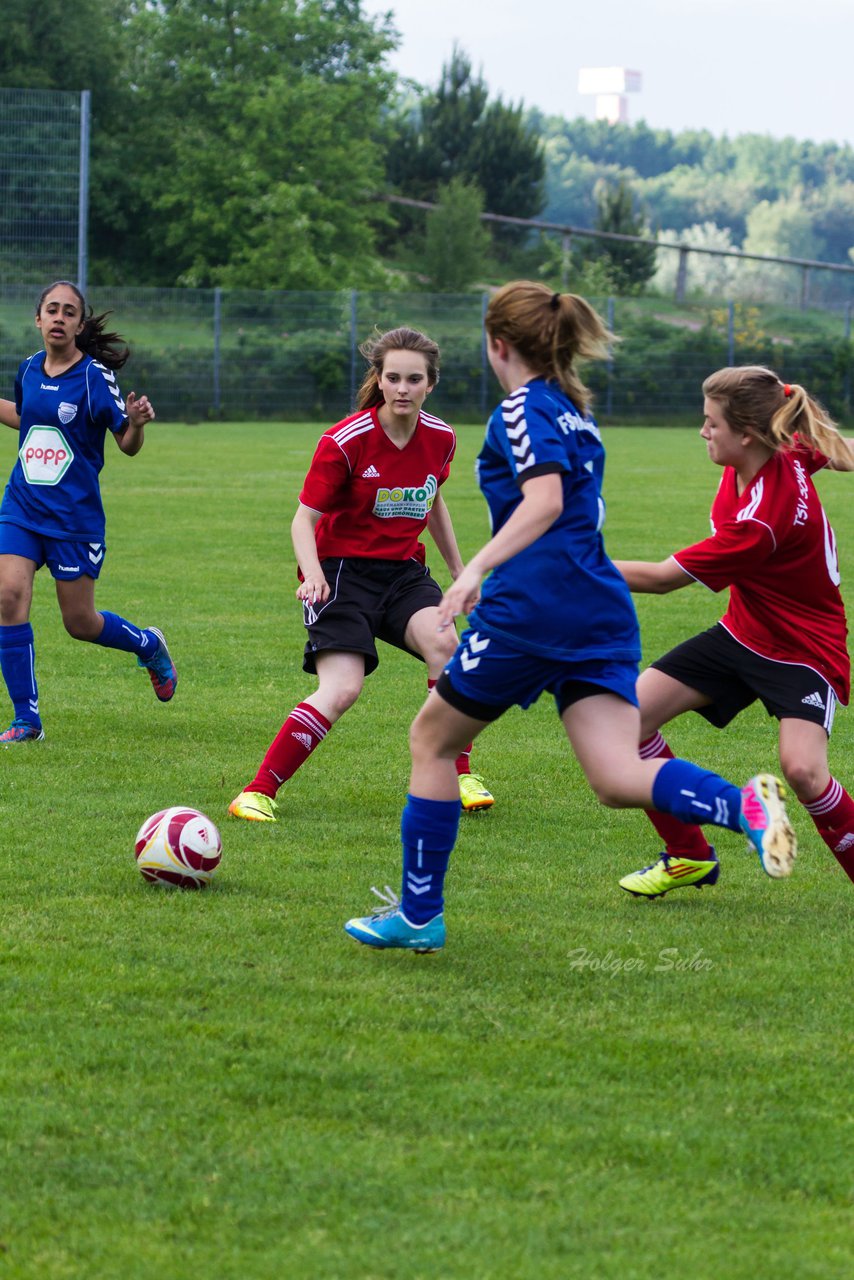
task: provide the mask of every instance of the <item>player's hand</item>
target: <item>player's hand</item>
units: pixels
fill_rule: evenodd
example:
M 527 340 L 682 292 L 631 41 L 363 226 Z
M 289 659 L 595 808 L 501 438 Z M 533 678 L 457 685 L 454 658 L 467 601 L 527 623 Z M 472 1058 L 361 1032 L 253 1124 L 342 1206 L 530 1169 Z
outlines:
M 154 419 L 156 415 L 154 409 L 146 395 L 138 396 L 132 391 L 126 396 L 126 410 L 130 425 L 137 428 Z
M 322 603 L 328 600 L 330 596 L 330 587 L 322 574 L 306 576 L 296 589 L 296 598 L 302 602 L 313 604 Z
M 482 575 L 478 570 L 467 564 L 445 593 L 438 607 L 438 630 L 442 631 L 453 625 L 454 618 L 461 614 L 469 614 L 475 607 L 480 599 Z

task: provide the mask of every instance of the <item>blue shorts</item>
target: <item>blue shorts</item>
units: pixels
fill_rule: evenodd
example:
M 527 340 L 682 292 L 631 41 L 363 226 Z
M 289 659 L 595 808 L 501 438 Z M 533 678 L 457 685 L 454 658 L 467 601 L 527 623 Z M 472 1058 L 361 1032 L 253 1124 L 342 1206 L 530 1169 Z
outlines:
M 554 696 L 559 714 L 580 698 L 610 691 L 633 705 L 638 706 L 636 687 L 638 667 L 634 661 L 614 660 L 575 661 L 567 659 L 551 659 L 514 649 L 502 640 L 469 630 L 464 632 L 457 650 L 436 685 L 437 692 L 454 707 L 472 718 L 490 722 L 515 705 L 527 710 L 546 690 Z
M 20 556 L 34 561 L 38 570 L 46 563 L 53 578 L 57 580 L 72 581 L 84 576 L 98 579 L 103 564 L 106 548 L 103 542 L 83 542 L 55 539 L 32 531 L 14 523 L 0 521 L 0 555 L 5 554 Z

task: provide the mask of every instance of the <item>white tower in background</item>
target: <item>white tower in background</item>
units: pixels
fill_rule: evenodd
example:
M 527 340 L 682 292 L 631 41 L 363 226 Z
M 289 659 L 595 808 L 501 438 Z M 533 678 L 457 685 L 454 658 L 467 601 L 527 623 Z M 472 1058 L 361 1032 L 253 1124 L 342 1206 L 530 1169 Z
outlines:
M 642 87 L 642 77 L 641 72 L 618 67 L 584 68 L 579 70 L 578 92 L 583 95 L 595 95 L 596 103 L 595 118 L 605 120 L 612 124 L 619 123 L 628 123 L 628 104 L 625 94 L 640 91 Z

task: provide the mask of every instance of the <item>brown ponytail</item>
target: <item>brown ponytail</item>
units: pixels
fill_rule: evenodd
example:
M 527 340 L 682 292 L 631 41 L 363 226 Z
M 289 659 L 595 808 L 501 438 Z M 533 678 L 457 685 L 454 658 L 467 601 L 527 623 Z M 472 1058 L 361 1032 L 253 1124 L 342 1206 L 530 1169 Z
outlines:
M 850 452 L 836 425 L 820 403 L 811 398 L 801 385 L 784 383 L 774 371 L 762 366 L 737 366 L 722 369 L 709 376 L 703 383 L 703 395 L 720 405 L 723 417 L 733 430 L 752 436 L 774 451 L 791 448 L 795 435 L 833 461 L 850 461 Z
M 608 357 L 610 344 L 616 341 L 599 315 L 583 297 L 567 293 L 554 293 L 544 284 L 528 281 L 514 281 L 500 288 L 491 298 L 487 308 L 485 326 L 490 338 L 503 338 L 514 348 L 525 363 L 540 376 L 556 381 L 582 414 L 588 415 L 592 395 L 582 381 L 575 367 L 576 361 L 582 359 L 604 359 Z

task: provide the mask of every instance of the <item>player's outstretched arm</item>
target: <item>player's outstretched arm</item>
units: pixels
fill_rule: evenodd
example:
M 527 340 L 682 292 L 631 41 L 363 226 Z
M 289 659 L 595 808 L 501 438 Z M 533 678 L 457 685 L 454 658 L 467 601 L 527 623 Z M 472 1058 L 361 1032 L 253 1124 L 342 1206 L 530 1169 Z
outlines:
M 548 530 L 563 510 L 563 495 L 561 475 L 556 472 L 533 477 L 523 483 L 522 500 L 493 538 L 472 557 L 444 595 L 439 607 L 439 631 L 453 624 L 454 616 L 471 612 L 479 599 L 481 582 L 487 574 L 531 545 Z
M 436 494 L 429 516 L 427 528 L 453 579 L 457 578 L 462 570 L 463 565 L 449 511 L 440 492 Z
M 296 591 L 296 599 L 313 604 L 326 601 L 330 594 L 330 587 L 324 576 L 317 552 L 315 528 L 323 513 L 299 503 L 291 527 L 292 543 L 299 568 L 303 578 Z
M 0 399 L 0 424 L 5 425 L 14 430 L 18 430 L 20 425 L 20 419 L 14 402 L 6 399 Z
M 143 395 L 138 398 L 134 392 L 130 392 L 126 399 L 127 422 L 122 431 L 116 434 L 116 441 L 122 452 L 129 456 L 133 456 L 139 452 L 144 442 L 144 425 L 155 418 L 155 412 L 147 396 Z
M 663 594 L 689 585 L 696 580 L 685 572 L 672 556 L 660 562 L 627 561 L 617 560 L 613 562 L 626 581 L 631 591 L 641 593 L 650 593 Z

